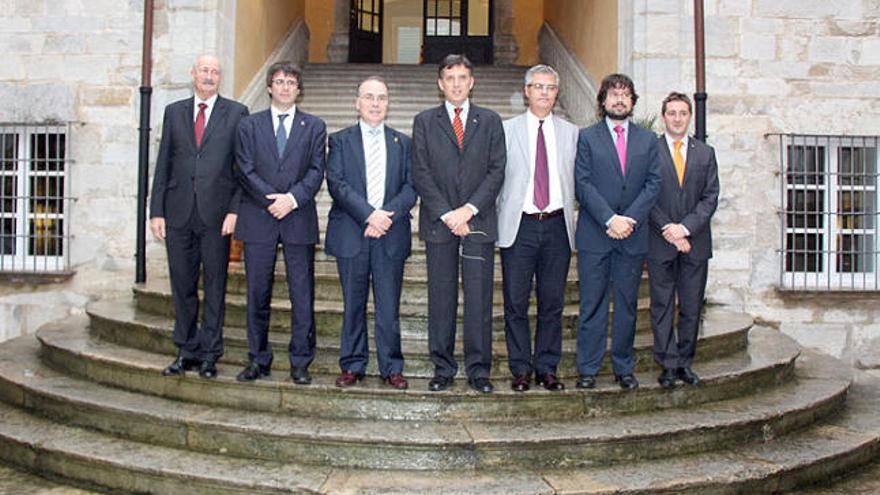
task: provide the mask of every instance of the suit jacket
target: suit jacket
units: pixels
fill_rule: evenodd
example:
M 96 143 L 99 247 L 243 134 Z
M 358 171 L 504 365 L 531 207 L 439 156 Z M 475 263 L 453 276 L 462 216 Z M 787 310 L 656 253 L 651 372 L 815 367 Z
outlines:
M 511 246 L 515 241 L 521 220 L 528 183 L 534 173 L 533 169 L 527 123 L 527 113 L 503 121 L 506 142 L 507 158 L 504 182 L 497 201 L 498 219 L 498 245 L 503 248 Z M 555 133 L 557 166 L 561 188 L 564 216 L 571 249 L 575 249 L 574 236 L 575 232 L 574 189 L 574 165 L 578 135 L 578 128 L 569 122 L 554 115 L 553 124 Z
M 272 242 L 281 237 L 282 242 L 296 244 L 317 244 L 319 236 L 315 197 L 324 178 L 326 130 L 325 124 L 321 119 L 301 111 L 297 108 L 293 117 L 291 130 L 284 152 L 279 157 L 270 109 L 249 116 L 241 121 L 239 128 L 236 154 L 243 191 L 235 234 L 238 239 L 247 242 Z M 280 220 L 275 219 L 266 208 L 272 203 L 265 196 L 274 193 L 291 193 L 297 202 L 297 208 Z
M 226 214 L 238 212 L 241 191 L 234 175 L 234 151 L 237 127 L 241 119 L 249 114 L 246 106 L 218 96 L 200 145 L 196 147 L 193 115 L 195 102 L 193 97 L 172 103 L 165 108 L 160 146 L 155 168 L 150 203 L 150 217 L 164 217 L 167 225 L 174 227 L 183 227 L 190 218 L 193 206 L 197 201 L 197 208 L 202 221 L 209 228 L 219 229 Z
M 650 259 L 667 260 L 678 256 L 678 250 L 662 237 L 662 227 L 669 223 L 682 223 L 690 233 L 688 239 L 691 244 L 691 250 L 687 255 L 698 260 L 710 259 L 712 255 L 712 243 L 710 221 L 717 207 L 719 192 L 719 183 L 714 149 L 700 141 L 693 138 L 689 139 L 686 154 L 686 163 L 683 183 L 679 185 L 677 173 L 665 138 L 662 134 L 657 141 L 658 153 L 660 157 L 663 182 L 658 201 L 650 213 L 650 248 L 649 255 Z
M 577 249 L 590 253 L 605 253 L 617 248 L 630 255 L 645 255 L 648 250 L 649 214 L 654 205 L 661 186 L 660 166 L 656 142 L 656 135 L 650 131 L 630 122 L 627 139 L 626 177 L 622 173 L 615 146 L 605 120 L 601 120 L 595 124 L 580 131 L 575 169 L 576 194 L 580 207 L 576 237 Z M 624 240 L 611 239 L 606 233 L 606 223 L 615 213 L 635 219 L 637 223 L 633 233 Z
M 506 156 L 503 125 L 497 113 L 470 103 L 462 149 L 458 145 L 449 116 L 444 105 L 423 111 L 415 117 L 413 127 L 413 183 L 421 199 L 419 215 L 419 234 L 421 239 L 427 242 L 448 242 L 456 238 L 441 219 L 441 215 L 470 203 L 480 211 L 470 222 L 471 231 L 482 232 L 486 235 L 471 235 L 467 238 L 474 242 L 495 242 L 497 235 L 497 217 L 495 209 L 495 202 L 503 182 Z
M 325 244 L 326 253 L 336 257 L 351 257 L 357 255 L 370 239 L 364 236 L 367 219 L 374 209 L 367 201 L 366 168 L 361 130 L 358 124 L 329 135 L 327 174 L 328 189 L 334 201 L 329 213 Z M 411 138 L 385 125 L 384 132 L 386 151 L 385 194 L 382 209 L 393 212 L 391 229 L 378 241 L 389 257 L 395 259 L 405 259 L 411 252 L 411 210 L 416 200 L 416 194 L 411 181 Z

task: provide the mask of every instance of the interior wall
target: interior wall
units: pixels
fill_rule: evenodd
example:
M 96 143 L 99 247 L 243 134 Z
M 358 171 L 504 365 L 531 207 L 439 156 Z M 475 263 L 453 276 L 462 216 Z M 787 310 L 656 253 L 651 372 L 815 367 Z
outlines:
M 399 27 L 407 27 L 418 28 L 421 35 L 423 11 L 423 4 L 422 0 L 385 0 L 384 4 L 383 31 L 383 63 L 399 63 L 398 56 L 398 49 L 399 45 L 398 34 Z
M 234 93 L 237 98 L 242 94 L 253 77 L 282 39 L 289 31 L 295 22 L 304 16 L 305 8 L 305 0 L 248 0 L 236 2 L 236 20 L 234 84 Z
M 513 18 L 512 29 L 517 43 L 518 53 L 516 64 L 529 66 L 539 63 L 538 44 L 538 34 L 544 21 L 545 0 L 513 0 Z M 550 0 L 546 3 L 552 3 L 558 0 Z
M 618 71 L 618 0 L 551 0 L 544 2 L 543 18 L 549 23 L 565 44 L 576 56 L 595 80 L 599 80 L 608 74 Z
M 310 36 L 309 45 L 309 62 L 316 63 L 324 63 L 328 62 L 327 51 L 327 47 L 334 29 L 334 0 L 305 0 L 305 22 L 309 29 Z

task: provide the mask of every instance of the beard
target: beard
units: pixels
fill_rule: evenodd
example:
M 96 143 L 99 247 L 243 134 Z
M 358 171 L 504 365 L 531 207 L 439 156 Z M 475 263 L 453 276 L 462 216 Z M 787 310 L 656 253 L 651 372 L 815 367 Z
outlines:
M 618 113 L 612 109 L 605 109 L 605 113 L 608 118 L 612 120 L 616 120 L 620 121 L 625 120 L 631 116 L 632 116 L 632 109 L 629 110 L 622 113 Z

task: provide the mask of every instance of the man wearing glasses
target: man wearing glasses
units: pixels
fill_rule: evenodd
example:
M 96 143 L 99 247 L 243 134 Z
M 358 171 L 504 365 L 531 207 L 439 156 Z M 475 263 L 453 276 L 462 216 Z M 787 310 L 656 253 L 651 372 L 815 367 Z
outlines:
M 605 354 L 609 315 L 609 295 L 613 289 L 614 311 L 612 326 L 611 364 L 616 381 L 623 390 L 635 390 L 639 383 L 634 375 L 635 355 L 633 346 L 636 324 L 638 290 L 641 280 L 643 264 L 649 248 L 649 214 L 655 203 L 661 187 L 661 177 L 656 134 L 629 121 L 638 98 L 632 80 L 624 74 L 611 74 L 603 80 L 597 95 L 598 122 L 580 131 L 575 169 L 575 186 L 580 208 L 576 234 L 580 298 L 576 361 L 579 377 L 576 388 L 589 389 L 596 387 L 596 377 Z
M 330 135 L 327 174 L 328 189 L 334 201 L 329 214 L 325 246 L 327 253 L 335 257 L 343 291 L 344 311 L 339 363 L 341 372 L 335 383 L 340 387 L 351 387 L 364 377 L 368 361 L 367 301 L 371 280 L 373 289 L 376 351 L 379 371 L 383 380 L 393 388 L 403 390 L 409 386 L 403 375 L 404 358 L 401 351 L 399 309 L 405 261 L 411 250 L 410 212 L 417 198 L 411 182 L 411 139 L 384 124 L 388 108 L 388 89 L 382 77 L 370 76 L 358 85 L 355 104 L 359 117 L 359 123 Z
M 513 377 L 511 386 L 514 391 L 523 392 L 529 389 L 533 372 L 537 384 L 551 391 L 562 391 L 565 385 L 557 379 L 557 368 L 561 355 L 562 334 L 561 327 L 565 288 L 574 241 L 575 216 L 574 207 L 574 164 L 578 132 L 577 127 L 552 113 L 559 90 L 558 72 L 546 65 L 537 65 L 526 71 L 524 92 L 529 104 L 526 112 L 504 122 L 507 154 L 504 183 L 497 203 L 498 237 L 502 264 L 505 326 L 509 367 Z M 532 347 L 528 310 L 534 278 L 538 312 L 536 322 L 534 353 Z
M 324 177 L 326 128 L 323 120 L 299 110 L 295 104 L 302 90 L 301 71 L 294 64 L 285 61 L 272 64 L 266 74 L 267 91 L 271 101 L 270 108 L 243 119 L 240 125 L 236 154 L 243 192 L 235 235 L 244 242 L 245 265 L 247 286 L 247 330 L 249 350 L 249 363 L 237 377 L 238 381 L 252 381 L 269 375 L 273 358 L 272 350 L 267 338 L 277 245 L 282 243 L 291 307 L 291 338 L 288 349 L 292 380 L 297 384 L 306 385 L 312 382 L 308 368 L 314 357 L 315 349 L 314 298 L 314 247 L 319 237 L 315 198 Z

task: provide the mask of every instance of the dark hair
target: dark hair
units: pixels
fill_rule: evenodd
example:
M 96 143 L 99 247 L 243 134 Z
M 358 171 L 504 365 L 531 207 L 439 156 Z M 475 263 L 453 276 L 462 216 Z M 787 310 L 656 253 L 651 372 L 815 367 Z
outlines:
M 603 119 L 607 116 L 604 106 L 608 91 L 613 88 L 621 88 L 629 90 L 631 94 L 633 106 L 634 107 L 638 99 L 638 95 L 635 91 L 633 82 L 627 75 L 615 73 L 607 76 L 602 80 L 600 88 L 597 94 L 597 114 L 599 119 Z
M 445 69 L 449 69 L 455 66 L 462 65 L 473 75 L 474 64 L 463 54 L 449 54 L 440 62 L 438 70 L 438 79 L 442 79 L 442 74 Z
M 271 88 L 273 77 L 279 71 L 286 75 L 292 76 L 296 79 L 299 92 L 298 98 L 302 97 L 304 89 L 303 85 L 301 69 L 297 65 L 290 61 L 284 61 L 274 62 L 267 70 L 266 75 L 266 86 Z
M 692 113 L 692 104 L 690 98 L 686 94 L 678 92 L 673 91 L 666 96 L 662 102 L 661 111 L 661 115 L 665 114 L 668 102 L 679 101 L 686 103 L 688 108 L 689 113 Z
M 376 75 L 371 75 L 361 80 L 357 83 L 356 90 L 356 96 L 360 96 L 360 89 L 363 84 L 369 81 L 375 81 L 380 83 L 384 85 L 387 91 L 388 85 L 385 80 L 382 76 Z

